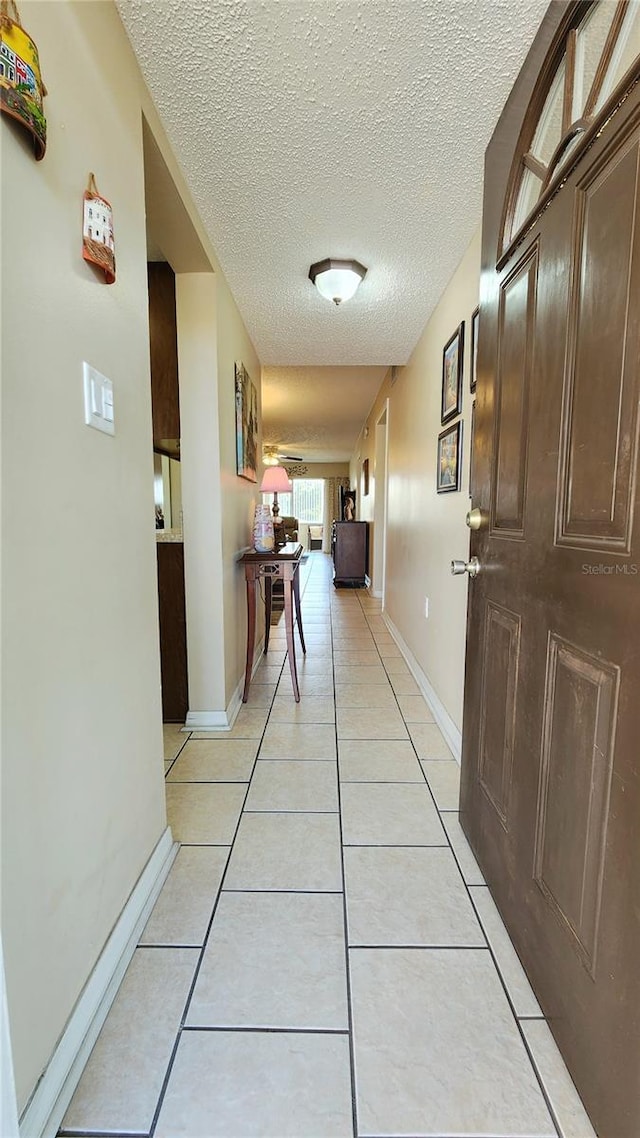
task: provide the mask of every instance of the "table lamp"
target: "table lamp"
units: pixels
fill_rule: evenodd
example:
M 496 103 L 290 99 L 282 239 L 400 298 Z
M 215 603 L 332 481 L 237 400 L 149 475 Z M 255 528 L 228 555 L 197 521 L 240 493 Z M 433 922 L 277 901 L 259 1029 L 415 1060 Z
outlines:
M 284 545 L 284 528 L 279 516 L 278 493 L 292 493 L 292 484 L 284 467 L 278 466 L 270 466 L 265 470 L 260 487 L 261 493 L 273 493 L 273 501 L 272 512 L 276 545 Z

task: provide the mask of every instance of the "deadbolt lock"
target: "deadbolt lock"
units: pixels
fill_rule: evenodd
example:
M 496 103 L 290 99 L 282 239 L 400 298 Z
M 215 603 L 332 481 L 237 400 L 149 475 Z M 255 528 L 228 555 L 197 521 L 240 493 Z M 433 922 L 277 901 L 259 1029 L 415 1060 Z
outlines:
M 469 511 L 466 516 L 466 525 L 473 530 L 478 530 L 486 526 L 488 519 L 488 513 L 477 507 Z

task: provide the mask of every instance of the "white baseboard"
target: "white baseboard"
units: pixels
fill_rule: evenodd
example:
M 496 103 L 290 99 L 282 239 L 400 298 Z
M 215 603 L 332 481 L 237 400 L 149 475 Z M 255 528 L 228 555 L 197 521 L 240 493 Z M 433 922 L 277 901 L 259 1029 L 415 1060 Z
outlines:
M 461 763 L 462 735 L 438 696 L 429 679 L 420 666 L 395 626 L 387 614 L 382 612 L 383 619 L 400 650 L 425 699 L 433 714 L 434 718 L 457 762 Z
M 172 840 L 171 830 L 167 826 L 140 876 L 81 994 L 58 1044 L 20 1120 L 20 1138 L 55 1138 L 63 1117 L 137 945 L 141 934 L 179 848 Z
M 2 945 L 0 939 L 0 980 L 1 984 L 0 1027 L 0 1133 L 3 1138 L 19 1138 L 19 1133 L 14 1075 L 7 1001 Z
M 242 706 L 242 696 L 244 688 L 244 675 L 243 675 L 231 697 L 229 703 L 224 711 L 212 711 L 188 712 L 183 730 L 187 732 L 194 731 L 216 731 L 223 732 L 230 731 Z M 263 658 L 263 650 L 264 642 L 262 638 L 255 652 L 252 670 L 253 675 Z

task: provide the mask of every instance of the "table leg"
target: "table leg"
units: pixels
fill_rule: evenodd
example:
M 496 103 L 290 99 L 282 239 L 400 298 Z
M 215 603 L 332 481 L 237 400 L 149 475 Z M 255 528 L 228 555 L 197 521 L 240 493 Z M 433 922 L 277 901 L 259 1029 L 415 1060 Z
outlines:
M 272 578 L 268 573 L 263 579 L 265 587 L 265 633 L 264 652 L 266 653 L 268 649 L 271 623 L 272 603 Z
M 295 701 L 300 702 L 300 696 L 297 676 L 293 622 L 293 581 L 290 579 L 284 581 L 284 597 L 285 615 L 286 635 L 289 660 L 292 683 Z
M 295 570 L 293 578 L 293 586 L 295 605 L 296 616 L 298 631 L 302 648 L 304 654 L 306 654 L 306 650 L 301 615 L 300 593 L 299 584 L 299 565 Z
M 242 702 L 246 704 L 250 687 L 255 639 L 256 611 L 256 597 L 255 595 L 256 583 L 255 579 L 247 579 L 246 583 L 247 595 L 247 649 L 245 673 L 245 681 Z

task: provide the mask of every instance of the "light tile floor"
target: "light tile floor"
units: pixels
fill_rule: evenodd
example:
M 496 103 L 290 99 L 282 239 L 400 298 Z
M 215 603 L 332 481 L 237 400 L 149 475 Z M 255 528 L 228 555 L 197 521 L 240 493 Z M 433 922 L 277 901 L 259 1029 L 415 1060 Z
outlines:
M 303 616 L 308 656 L 299 662 L 301 703 L 293 702 L 283 629 L 274 625 L 269 653 L 254 676 L 249 699 L 230 733 L 209 735 L 165 727 L 168 819 L 180 849 L 65 1117 L 62 1135 L 150 1135 L 154 1138 L 419 1138 L 591 1138 L 595 1137 L 457 819 L 459 770 L 380 614 L 380 604 L 363 591 L 333 590 L 328 557 L 316 552 L 304 566 Z

